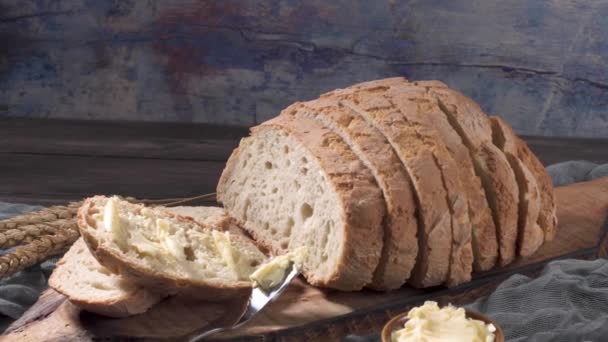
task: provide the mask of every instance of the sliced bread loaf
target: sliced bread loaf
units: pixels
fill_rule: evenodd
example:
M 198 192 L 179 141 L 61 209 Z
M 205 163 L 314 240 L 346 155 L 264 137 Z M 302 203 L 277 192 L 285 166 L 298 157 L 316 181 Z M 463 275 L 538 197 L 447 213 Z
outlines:
M 116 273 L 124 275 L 155 292 L 171 294 L 183 292 L 201 299 L 219 300 L 244 294 L 250 290 L 251 284 L 248 278 L 258 265 L 266 260 L 265 255 L 245 236 L 218 231 L 189 219 L 172 214 L 161 208 L 148 208 L 142 205 L 133 204 L 114 197 L 95 196 L 86 200 L 78 211 L 78 224 L 82 236 L 99 263 Z
M 67 297 L 70 301 L 88 311 L 110 317 L 124 317 L 145 312 L 149 308 L 161 300 L 162 296 L 149 291 L 145 289 L 137 283 L 129 278 L 113 273 L 98 262 L 91 254 L 82 238 L 79 238 L 57 264 L 49 279 L 49 286 Z
M 447 194 L 443 182 L 441 170 L 436 161 L 432 149 L 427 146 L 427 142 L 420 138 L 416 128 L 410 124 L 396 106 L 381 95 L 377 96 L 378 92 L 385 92 L 386 86 L 380 86 L 362 91 L 354 89 L 346 89 L 339 93 L 333 92 L 321 96 L 338 98 L 341 105 L 347 108 L 380 131 L 387 139 L 407 171 L 415 190 L 414 195 L 419 216 L 418 241 L 419 245 L 417 261 L 408 282 L 417 287 L 425 287 L 442 284 L 447 280 L 450 267 L 450 259 L 452 239 L 450 210 L 447 201 Z
M 544 240 L 544 233 L 538 222 L 541 205 L 540 191 L 536 179 L 526 165 L 517 157 L 518 153 L 518 144 L 516 136 L 509 125 L 499 117 L 491 117 L 492 123 L 494 141 L 495 145 L 502 149 L 505 153 L 510 164 L 515 173 L 516 179 L 519 185 L 520 192 L 519 196 L 518 249 L 518 254 L 523 257 L 529 256 L 535 252 L 542 244 Z
M 385 213 L 384 200 L 372 174 L 339 136 L 311 119 L 282 115 L 252 129 L 251 136 L 243 139 L 228 161 L 217 188 L 218 199 L 228 211 L 256 240 L 276 254 L 281 254 L 305 245 L 309 251 L 303 262 L 303 274 L 311 285 L 347 290 L 358 290 L 372 282 L 372 275 L 378 264 L 382 248 L 382 231 L 381 223 Z
M 476 172 L 470 150 L 465 145 L 462 139 L 450 124 L 446 117 L 438 107 L 437 100 L 429 96 L 426 88 L 414 85 L 406 82 L 391 85 L 391 92 L 396 92 L 395 96 L 413 99 L 421 99 L 432 102 L 428 105 L 430 110 L 423 111 L 426 117 L 418 118 L 424 125 L 432 127 L 436 130 L 455 162 L 458 169 L 458 175 L 468 202 L 468 212 L 472 228 L 472 243 L 474 258 L 474 270 L 479 271 L 489 270 L 495 265 L 498 255 L 496 230 L 491 211 L 480 178 Z
M 382 133 L 366 122 L 363 118 L 342 106 L 334 98 L 326 97 L 321 99 L 292 105 L 282 112 L 285 115 L 314 119 L 340 136 L 373 174 L 383 194 L 387 210 L 387 214 L 383 223 L 384 229 L 383 249 L 379 263 L 374 273 L 373 279 L 369 287 L 380 290 L 389 290 L 401 287 L 409 277 L 414 266 L 418 249 L 416 209 L 411 182 L 407 173 L 391 146 Z
M 446 283 L 447 286 L 455 286 L 470 280 L 473 266 L 472 237 L 472 229 L 469 216 L 467 195 L 463 181 L 469 181 L 460 175 L 464 172 L 458 165 L 452 155 L 448 150 L 444 141 L 436 129 L 432 119 L 433 113 L 440 112 L 435 100 L 423 97 L 405 97 L 402 92 L 395 88 L 391 88 L 386 95 L 401 112 L 404 116 L 415 128 L 419 136 L 427 145 L 431 146 L 436 161 L 442 173 L 442 181 L 447 195 L 446 199 L 451 213 L 452 243 L 450 258 L 450 268 Z
M 499 250 L 499 263 L 502 267 L 512 262 L 516 255 L 517 228 L 519 205 L 519 190 L 515 175 L 504 153 L 493 144 L 491 122 L 487 116 L 475 102 L 458 92 L 437 81 L 420 81 L 413 84 L 427 88 L 429 94 L 438 100 L 439 106 L 451 125 L 471 152 L 476 172 L 480 179 L 486 194 L 487 199 L 491 209 L 497 233 Z

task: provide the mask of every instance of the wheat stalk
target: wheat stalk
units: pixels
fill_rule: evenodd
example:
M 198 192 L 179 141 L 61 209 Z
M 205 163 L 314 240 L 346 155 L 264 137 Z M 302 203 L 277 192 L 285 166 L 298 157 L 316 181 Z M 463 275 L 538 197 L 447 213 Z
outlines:
M 68 229 L 55 235 L 50 235 L 42 236 L 25 245 L 17 247 L 13 252 L 0 257 L 0 278 L 4 278 L 24 269 L 39 263 L 53 256 L 61 254 L 78 239 L 79 235 L 78 231 L 71 229 Z
M 0 233 L 3 233 L 9 230 L 18 228 L 25 225 L 36 225 L 42 223 L 46 223 L 62 219 L 69 219 L 75 217 L 76 213 L 82 202 L 72 202 L 67 205 L 61 206 L 54 206 L 42 209 L 38 211 L 30 212 L 0 221 Z
M 43 223 L 22 225 L 17 228 L 4 231 L 0 236 L 0 248 L 7 248 L 29 242 L 36 239 L 41 236 L 55 234 L 59 233 L 66 229 L 67 226 L 73 226 L 73 229 L 77 229 L 75 219 L 71 218 L 72 219 L 62 219 Z
M 0 249 L 17 246 L 14 250 L 0 257 L 0 279 L 11 275 L 28 267 L 43 261 L 51 257 L 65 252 L 79 236 L 76 215 L 82 201 L 62 205 L 54 206 L 31 212 L 0 221 Z M 141 203 L 152 206 L 171 206 L 188 204 L 195 201 L 216 198 L 214 193 L 188 198 L 163 199 L 155 200 L 140 200 L 130 197 L 122 197 L 126 200 L 136 203 Z

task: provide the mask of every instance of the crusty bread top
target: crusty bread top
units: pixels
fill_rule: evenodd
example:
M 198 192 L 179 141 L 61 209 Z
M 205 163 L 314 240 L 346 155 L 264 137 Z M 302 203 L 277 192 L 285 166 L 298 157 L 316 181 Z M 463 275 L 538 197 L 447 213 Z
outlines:
M 537 182 L 539 187 L 541 198 L 541 207 L 538 220 L 539 224 L 544 231 L 545 241 L 551 241 L 556 236 L 557 232 L 558 223 L 556 211 L 556 203 L 552 180 L 542 163 L 534 154 L 523 140 L 516 136 L 518 154 L 516 155 L 528 168 L 533 175 Z
M 493 144 L 492 128 L 490 120 L 477 104 L 469 98 L 437 81 L 420 81 L 413 84 L 425 87 L 430 95 L 437 99 L 440 107 L 473 155 L 473 161 L 486 193 L 486 197 L 491 208 L 497 234 L 499 247 L 499 264 L 504 266 L 514 260 L 516 247 L 519 198 L 519 190 L 514 173 L 504 153 Z
M 452 238 L 452 245 L 450 259 L 450 270 L 446 282 L 447 286 L 454 286 L 470 280 L 471 276 L 473 260 L 471 241 L 472 230 L 469 216 L 467 194 L 463 183 L 465 179 L 461 176 L 465 170 L 457 164 L 454 157 L 447 147 L 442 134 L 436 128 L 435 119 L 441 112 L 434 98 L 426 96 L 422 93 L 413 92 L 406 86 L 393 86 L 385 93 L 409 122 L 416 126 L 416 131 L 420 139 L 425 141 L 427 146 L 431 146 L 436 162 L 441 171 L 443 185 L 446 190 L 448 206 L 451 214 Z
M 450 211 L 448 207 L 446 190 L 442 181 L 442 173 L 435 161 L 432 151 L 420 137 L 415 125 L 408 121 L 394 104 L 383 96 L 374 95 L 386 90 L 387 86 L 381 85 L 370 90 L 360 92 L 355 89 L 346 89 L 338 94 L 334 92 L 322 95 L 322 97 L 337 96 L 341 104 L 359 115 L 371 125 L 380 130 L 390 143 L 409 175 L 415 190 L 415 197 L 419 211 L 419 228 L 418 235 L 419 249 L 417 263 L 408 282 L 413 285 L 419 287 L 438 285 L 446 281 L 449 271 L 452 236 Z
M 518 149 L 516 136 L 509 125 L 499 117 L 491 117 L 492 122 L 494 143 L 504 151 L 515 174 L 519 187 L 519 211 L 518 234 L 518 254 L 524 257 L 529 256 L 535 252 L 542 244 L 544 240 L 544 233 L 538 222 L 537 223 L 541 206 L 541 201 L 540 190 L 537 181 L 528 167 L 522 160 L 518 158 Z
M 421 86 L 417 86 L 411 83 L 403 83 L 390 86 L 392 91 L 399 92 L 398 96 L 425 99 L 433 103 L 432 110 L 423 111 L 427 120 L 424 124 L 434 127 L 457 165 L 458 175 L 468 202 L 470 220 L 472 228 L 472 244 L 474 255 L 474 268 L 478 271 L 488 270 L 495 265 L 498 253 L 496 230 L 491 211 L 480 179 L 475 168 L 472 155 L 473 151 L 469 150 L 456 130 L 450 123 L 448 118 L 438 105 L 437 100 L 428 94 L 429 89 Z

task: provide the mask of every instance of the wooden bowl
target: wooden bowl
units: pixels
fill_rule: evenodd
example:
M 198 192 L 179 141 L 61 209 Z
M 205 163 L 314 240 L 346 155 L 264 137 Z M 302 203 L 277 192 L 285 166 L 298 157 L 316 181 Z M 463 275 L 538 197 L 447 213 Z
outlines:
M 381 338 L 382 342 L 391 342 L 391 336 L 394 331 L 402 328 L 407 321 L 408 320 L 407 316 L 408 312 L 397 315 L 385 324 L 381 333 Z M 466 317 L 473 319 L 482 321 L 487 324 L 493 324 L 496 329 L 495 334 L 495 342 L 504 342 L 504 334 L 502 330 L 495 321 L 479 313 L 465 309 Z

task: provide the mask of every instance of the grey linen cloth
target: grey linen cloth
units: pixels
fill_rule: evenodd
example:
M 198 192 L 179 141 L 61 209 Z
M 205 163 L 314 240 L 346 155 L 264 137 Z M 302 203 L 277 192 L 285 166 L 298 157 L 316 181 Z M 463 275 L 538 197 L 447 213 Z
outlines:
M 474 311 L 483 313 L 495 320 L 502 327 L 508 342 L 532 341 L 537 342 L 569 342 L 584 341 L 601 342 L 608 341 L 608 260 L 599 259 L 594 261 L 572 260 L 562 260 L 549 263 L 538 278 L 531 278 L 518 274 L 513 275 L 501 284 L 490 296 L 480 299 L 466 307 Z M 377 334 L 369 336 L 347 336 L 343 342 L 376 342 L 381 340 Z
M 512 276 L 503 282 L 490 296 L 480 299 L 466 307 L 485 314 L 495 320 L 504 330 L 508 342 L 516 342 L 528 341 L 541 342 L 608 342 L 608 260 L 600 259 L 595 261 L 567 260 L 551 262 L 544 268 L 540 276 L 534 279 L 518 274 Z M 600 165 L 586 161 L 569 161 L 548 166 L 547 170 L 556 186 L 591 180 L 596 178 L 608 176 L 608 164 Z M 342 342 L 380 342 L 380 335 L 374 334 L 367 336 L 347 336 Z
M 0 281 L 0 331 L 4 331 L 7 326 L 14 320 L 21 316 L 25 310 L 34 304 L 40 294 L 47 286 L 47 279 L 54 265 L 54 261 L 50 260 L 40 264 L 29 268 L 23 271 L 19 272 L 8 278 Z M 42 207 L 22 204 L 15 204 L 0 202 L 0 220 L 4 219 L 30 211 L 39 209 Z M 7 249 L 5 250 L 0 250 L 0 254 L 5 254 L 13 249 Z
M 551 177 L 555 186 L 559 186 L 579 182 L 588 181 L 597 178 L 608 176 L 608 164 L 599 165 L 588 161 L 569 161 L 565 162 L 554 164 L 547 167 L 547 170 Z
M 558 261 L 548 265 L 540 278 L 533 280 L 516 274 L 504 282 L 494 294 L 471 305 L 473 309 L 486 313 L 493 318 L 505 329 L 509 341 L 608 341 L 608 265 L 602 260 L 592 262 L 576 261 Z M 14 275 L 7 279 L 0 281 L 0 332 L 34 303 L 40 294 L 47 286 L 47 280 L 58 258 L 54 258 Z M 584 161 L 570 161 L 549 166 L 547 169 L 556 186 L 608 176 L 608 164 L 600 165 Z M 29 211 L 38 209 L 41 207 L 0 202 L 0 220 Z M 344 341 L 378 341 L 378 336 L 349 336 Z M 11 250 L 2 250 L 1 255 Z M 559 334 L 551 334 L 558 330 Z

